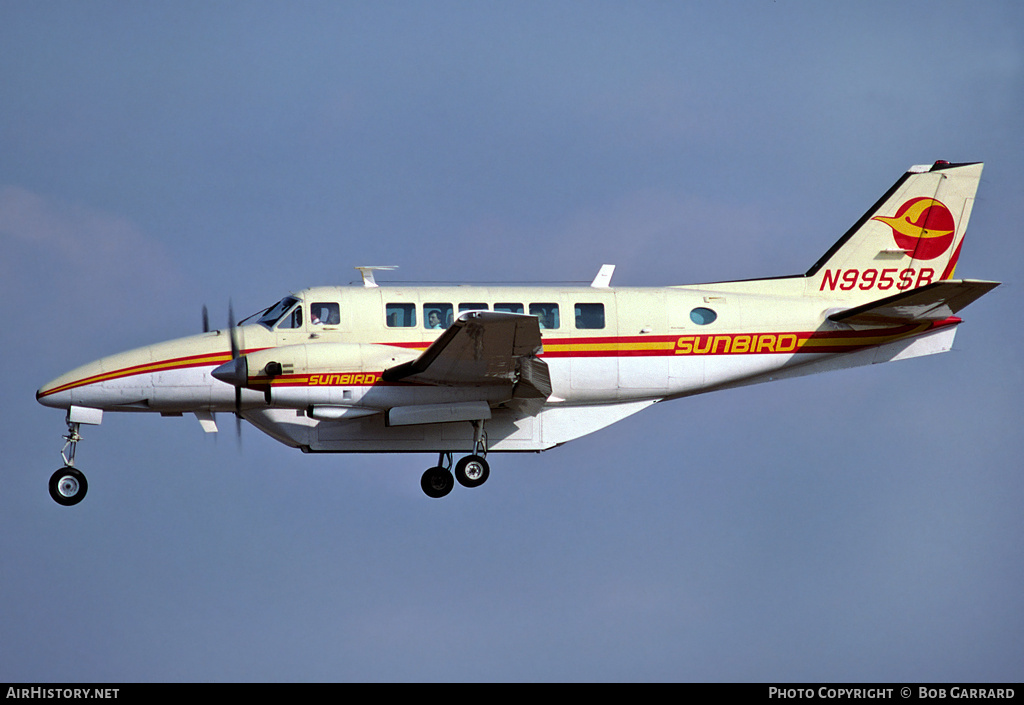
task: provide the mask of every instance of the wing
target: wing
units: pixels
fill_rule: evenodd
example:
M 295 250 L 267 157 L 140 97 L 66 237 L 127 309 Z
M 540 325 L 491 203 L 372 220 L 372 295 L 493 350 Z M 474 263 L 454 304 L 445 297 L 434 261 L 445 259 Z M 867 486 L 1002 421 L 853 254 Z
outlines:
M 830 315 L 829 320 L 845 323 L 867 325 L 886 325 L 946 320 L 997 286 L 999 282 L 972 280 L 943 280 Z
M 552 391 L 546 363 L 536 358 L 543 351 L 538 319 L 534 316 L 501 312 L 469 311 L 461 314 L 417 359 L 389 368 L 383 372 L 382 379 L 393 383 L 397 381 L 446 386 L 508 385 L 515 390 L 515 396 L 547 398 Z

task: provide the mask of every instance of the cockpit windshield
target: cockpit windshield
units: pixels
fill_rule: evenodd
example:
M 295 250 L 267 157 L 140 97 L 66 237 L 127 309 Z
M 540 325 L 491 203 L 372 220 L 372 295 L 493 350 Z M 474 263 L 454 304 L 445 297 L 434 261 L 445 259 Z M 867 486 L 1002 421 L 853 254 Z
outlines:
M 265 326 L 271 330 L 277 322 L 299 301 L 297 298 L 289 296 L 284 298 L 261 315 L 257 322 Z

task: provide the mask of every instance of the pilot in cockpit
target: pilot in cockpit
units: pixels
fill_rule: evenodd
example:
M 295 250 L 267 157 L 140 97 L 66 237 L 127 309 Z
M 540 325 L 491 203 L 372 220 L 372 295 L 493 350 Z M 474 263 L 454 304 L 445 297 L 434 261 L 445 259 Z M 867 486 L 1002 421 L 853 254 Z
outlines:
M 311 323 L 315 325 L 338 325 L 340 318 L 339 307 L 337 303 L 315 303 L 310 306 L 310 311 Z

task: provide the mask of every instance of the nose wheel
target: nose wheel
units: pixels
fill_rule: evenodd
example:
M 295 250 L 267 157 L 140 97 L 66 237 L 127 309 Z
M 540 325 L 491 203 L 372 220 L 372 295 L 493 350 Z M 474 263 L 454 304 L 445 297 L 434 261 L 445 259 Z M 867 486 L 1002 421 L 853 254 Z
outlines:
M 66 466 L 54 472 L 49 481 L 49 491 L 53 500 L 63 506 L 72 506 L 83 500 L 87 492 L 88 485 L 85 475 L 80 471 L 71 466 Z

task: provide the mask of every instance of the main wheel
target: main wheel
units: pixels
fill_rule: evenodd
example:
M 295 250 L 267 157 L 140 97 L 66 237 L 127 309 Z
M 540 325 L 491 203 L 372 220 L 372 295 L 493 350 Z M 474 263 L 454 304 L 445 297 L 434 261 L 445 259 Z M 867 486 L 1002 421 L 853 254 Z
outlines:
M 483 457 L 475 455 L 470 455 L 463 458 L 456 464 L 455 471 L 455 476 L 459 483 L 465 487 L 469 488 L 476 487 L 483 484 L 489 476 L 489 466 L 487 462 Z
M 49 481 L 49 491 L 53 500 L 64 506 L 72 506 L 83 500 L 87 492 L 88 485 L 85 475 L 74 467 L 66 466 L 54 472 Z
M 450 492 L 454 485 L 454 480 L 450 471 L 442 467 L 433 467 L 424 472 L 421 479 L 421 487 L 426 495 L 432 498 L 440 498 L 445 496 Z

